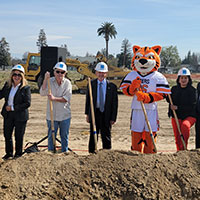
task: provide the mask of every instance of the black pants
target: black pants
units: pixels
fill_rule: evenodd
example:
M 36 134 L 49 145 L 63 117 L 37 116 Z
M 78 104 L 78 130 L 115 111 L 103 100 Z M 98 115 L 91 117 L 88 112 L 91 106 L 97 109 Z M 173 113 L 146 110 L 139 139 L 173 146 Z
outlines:
M 14 119 L 14 114 L 13 112 L 9 112 L 7 118 L 4 118 L 4 130 L 5 144 L 5 148 L 6 154 L 13 155 L 13 146 L 12 135 L 14 128 L 15 130 L 15 134 L 14 132 L 15 140 L 15 155 L 22 155 L 23 145 L 23 138 L 25 131 L 27 121 L 16 121 L 15 117 Z
M 196 137 L 195 144 L 196 148 L 200 148 L 200 116 L 198 115 L 196 119 L 195 129 L 196 133 Z
M 98 109 L 96 109 L 95 114 L 96 127 L 97 135 L 97 141 L 98 139 L 99 132 L 101 135 L 102 142 L 103 146 L 103 149 L 111 149 L 111 127 L 110 122 L 105 123 L 104 111 L 103 113 Z M 94 139 L 94 135 L 92 123 L 90 123 L 90 131 L 89 148 L 89 153 L 94 153 L 95 149 Z

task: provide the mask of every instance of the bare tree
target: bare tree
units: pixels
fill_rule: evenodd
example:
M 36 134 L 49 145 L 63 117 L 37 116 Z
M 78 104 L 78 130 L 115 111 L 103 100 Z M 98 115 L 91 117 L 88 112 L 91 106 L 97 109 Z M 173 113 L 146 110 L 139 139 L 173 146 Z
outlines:
M 130 44 L 128 39 L 125 39 L 122 41 L 121 52 L 123 55 L 123 64 L 121 64 L 125 67 L 126 66 L 127 68 L 127 65 L 131 59 L 131 44 Z
M 180 59 L 178 51 L 176 46 L 171 46 L 173 45 L 167 47 L 163 47 L 160 55 L 161 61 L 161 63 L 163 66 L 166 73 L 168 67 L 175 68 L 181 64 L 181 59 Z
M 0 66 L 3 67 L 4 70 L 6 65 L 7 66 L 8 66 L 10 62 L 11 57 L 10 59 L 9 46 L 9 44 L 6 40 L 4 36 L 0 41 Z
M 47 46 L 47 40 L 46 35 L 44 31 L 44 29 L 40 29 L 40 31 L 38 39 L 36 43 L 36 44 L 38 47 L 38 51 L 40 52 L 41 51 L 41 47 L 46 46 Z

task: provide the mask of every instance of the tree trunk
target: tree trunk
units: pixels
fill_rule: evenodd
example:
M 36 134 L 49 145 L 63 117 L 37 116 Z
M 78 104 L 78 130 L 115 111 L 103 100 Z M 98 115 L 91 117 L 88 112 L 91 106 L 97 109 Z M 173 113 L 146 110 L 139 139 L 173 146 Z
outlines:
M 106 58 L 108 61 L 108 40 L 106 38 Z

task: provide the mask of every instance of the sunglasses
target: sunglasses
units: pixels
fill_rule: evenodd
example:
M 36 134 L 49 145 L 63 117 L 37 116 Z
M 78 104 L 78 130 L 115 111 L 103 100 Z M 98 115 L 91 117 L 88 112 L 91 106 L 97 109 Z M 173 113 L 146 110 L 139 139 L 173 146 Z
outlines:
M 17 77 L 15 76 L 22 77 L 22 75 L 21 74 L 13 73 L 13 76 Z
M 59 73 L 63 74 L 66 72 L 64 71 L 56 71 L 57 74 L 61 74 Z

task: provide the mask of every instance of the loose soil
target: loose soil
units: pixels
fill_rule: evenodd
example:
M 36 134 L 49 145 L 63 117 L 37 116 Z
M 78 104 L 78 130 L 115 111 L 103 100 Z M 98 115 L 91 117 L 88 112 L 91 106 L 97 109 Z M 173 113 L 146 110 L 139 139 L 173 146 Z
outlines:
M 73 94 L 71 103 L 72 111 L 72 118 L 70 131 L 69 146 L 72 151 L 67 154 L 59 153 L 59 148 L 56 154 L 48 152 L 46 148 L 47 140 L 41 143 L 40 152 L 28 154 L 26 152 L 21 158 L 6 161 L 0 160 L 0 199 L 4 200 L 17 199 L 26 199 L 30 200 L 43 199 L 121 199 L 169 199 L 173 200 L 177 199 L 200 199 L 200 150 L 194 150 L 194 127 L 192 128 L 187 151 L 176 152 L 173 133 L 170 120 L 167 115 L 168 104 L 163 100 L 158 103 L 160 122 L 160 129 L 158 133 L 157 148 L 159 153 L 152 155 L 147 155 L 138 153 L 130 150 L 131 140 L 129 126 L 131 98 L 123 95 L 119 95 L 119 109 L 117 123 L 113 126 L 112 133 L 112 144 L 113 146 L 111 151 L 101 150 L 101 140 L 98 141 L 98 153 L 93 155 L 89 155 L 87 150 L 89 135 L 88 136 L 89 125 L 85 120 L 84 109 L 85 95 Z M 30 110 L 30 119 L 28 122 L 24 141 L 24 145 L 28 142 L 36 142 L 47 135 L 46 121 L 45 117 L 46 107 L 46 97 L 42 97 L 38 94 L 32 94 L 32 104 Z M 2 119 L 0 116 L 0 156 L 4 156 L 4 140 L 2 130 Z M 0 100 L 0 106 L 1 108 L 4 100 Z

